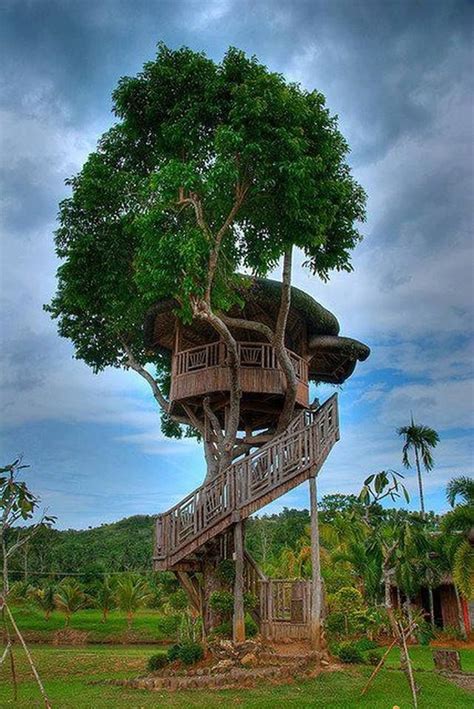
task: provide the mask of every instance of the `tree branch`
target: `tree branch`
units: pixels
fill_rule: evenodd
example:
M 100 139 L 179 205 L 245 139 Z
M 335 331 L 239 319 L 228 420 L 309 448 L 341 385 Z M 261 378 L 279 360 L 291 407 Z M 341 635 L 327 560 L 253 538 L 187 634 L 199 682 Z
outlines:
M 284 405 L 280 414 L 276 432 L 277 434 L 286 429 L 290 422 L 293 415 L 296 400 L 297 384 L 297 380 L 295 370 L 291 359 L 285 345 L 285 335 L 289 310 L 291 301 L 291 278 L 292 256 L 292 246 L 285 252 L 284 257 L 282 279 L 282 288 L 279 313 L 278 314 L 275 333 L 272 343 L 279 363 L 285 376 L 286 382 L 286 388 Z
M 124 351 L 127 357 L 127 366 L 135 371 L 143 378 L 147 381 L 151 388 L 154 398 L 163 410 L 168 414 L 169 408 L 169 403 L 162 393 L 155 379 L 136 359 L 128 346 L 123 339 L 121 340 Z

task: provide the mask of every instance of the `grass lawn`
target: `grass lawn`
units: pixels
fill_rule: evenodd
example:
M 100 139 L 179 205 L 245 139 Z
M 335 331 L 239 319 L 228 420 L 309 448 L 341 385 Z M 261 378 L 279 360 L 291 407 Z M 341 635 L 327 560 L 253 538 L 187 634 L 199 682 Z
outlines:
M 127 633 L 127 622 L 124 614 L 119 611 L 112 611 L 109 615 L 106 623 L 102 622 L 102 615 L 100 611 L 95 609 L 86 609 L 75 612 L 72 616 L 70 624 L 71 629 L 89 633 L 89 641 L 98 642 L 109 640 L 117 642 Z M 132 624 L 133 637 L 142 642 L 172 642 L 175 637 L 177 624 L 174 616 L 164 616 L 160 612 L 148 609 L 137 611 Z M 52 613 L 50 618 L 47 622 L 41 610 L 26 606 L 17 606 L 12 609 L 16 620 L 21 630 L 26 632 L 28 636 L 44 642 L 50 642 L 55 631 L 64 629 L 65 624 L 64 614 L 58 611 Z
M 412 662 L 414 670 L 434 670 L 433 657 L 433 648 L 424 646 L 409 647 L 409 652 Z M 463 649 L 455 648 L 460 654 L 462 670 L 466 672 L 474 672 L 474 650 L 468 649 Z M 400 652 L 398 648 L 393 648 L 388 657 L 386 663 L 387 667 L 394 668 L 399 668 L 400 664 Z M 450 649 L 448 644 L 446 644 L 446 649 Z
M 238 706 L 244 708 L 274 709 L 281 706 L 322 709 L 391 709 L 395 705 L 407 709 L 411 706 L 406 681 L 401 672 L 393 669 L 382 670 L 363 699 L 359 694 L 373 668 L 364 666 L 349 666 L 342 671 L 323 673 L 319 678 L 296 682 L 292 685 L 280 686 L 265 685 L 254 689 L 214 691 L 208 692 L 196 690 L 176 693 L 129 690 L 119 687 L 90 685 L 89 681 L 117 677 L 135 676 L 144 672 L 146 658 L 155 652 L 156 648 L 140 646 L 93 646 L 60 648 L 36 645 L 32 650 L 54 709 L 145 709 L 158 706 L 180 709 L 207 708 L 213 706 Z M 419 709 L 465 709 L 473 704 L 473 696 L 431 672 L 419 672 L 417 679 L 422 688 L 419 700 Z M 20 709 L 32 709 L 44 707 L 19 648 L 16 652 L 20 682 L 19 701 L 14 704 L 8 680 L 8 667 L 0 667 L 0 707 L 16 707 Z M 426 648 L 415 648 L 419 663 L 427 664 Z

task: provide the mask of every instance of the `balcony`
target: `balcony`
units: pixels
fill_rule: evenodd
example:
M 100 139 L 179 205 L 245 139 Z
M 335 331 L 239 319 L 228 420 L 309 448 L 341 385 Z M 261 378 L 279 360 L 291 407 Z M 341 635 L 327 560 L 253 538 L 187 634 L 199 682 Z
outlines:
M 227 364 L 227 348 L 224 342 L 215 342 L 174 353 L 172 365 L 172 381 L 170 399 L 174 402 L 215 392 L 228 391 L 230 387 L 230 376 Z M 273 347 L 267 343 L 255 342 L 238 342 L 238 351 L 240 374 L 240 385 L 243 393 L 260 393 L 272 395 L 283 395 L 286 388 L 286 380 L 280 367 Z M 298 382 L 297 403 L 304 407 L 308 405 L 308 366 L 306 361 L 292 351 L 287 350 L 292 361 Z

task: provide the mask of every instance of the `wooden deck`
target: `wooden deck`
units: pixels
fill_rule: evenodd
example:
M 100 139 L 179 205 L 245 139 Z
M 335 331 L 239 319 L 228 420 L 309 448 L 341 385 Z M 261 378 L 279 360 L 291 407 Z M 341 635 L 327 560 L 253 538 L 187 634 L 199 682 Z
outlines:
M 215 479 L 198 488 L 167 512 L 158 516 L 156 522 L 154 561 L 154 570 L 170 570 L 209 540 L 221 533 L 238 520 L 243 519 L 298 485 L 319 470 L 339 436 L 337 397 L 336 393 L 316 411 L 305 410 L 299 413 L 287 430 L 254 453 L 234 463 Z
M 171 402 L 202 396 L 214 392 L 228 391 L 230 387 L 230 374 L 226 363 L 227 353 L 225 342 L 215 342 L 174 353 L 172 363 L 172 383 L 170 395 Z M 250 342 L 238 342 L 238 348 L 240 371 L 240 386 L 243 392 L 266 394 L 283 394 L 286 389 L 286 380 L 278 364 L 274 349 L 268 343 Z M 288 350 L 298 380 L 297 403 L 302 406 L 308 406 L 308 363 L 295 353 Z

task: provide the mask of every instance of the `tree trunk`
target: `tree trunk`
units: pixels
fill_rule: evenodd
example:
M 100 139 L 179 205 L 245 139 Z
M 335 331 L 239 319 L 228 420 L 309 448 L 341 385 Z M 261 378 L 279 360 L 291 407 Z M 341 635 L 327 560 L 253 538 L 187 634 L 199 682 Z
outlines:
M 424 517 L 425 514 L 424 497 L 423 489 L 422 476 L 419 458 L 418 449 L 415 445 L 415 455 L 417 471 L 419 489 L 420 499 L 421 513 Z
M 313 649 L 319 652 L 321 651 L 321 578 L 319 531 L 316 477 L 312 475 L 309 479 L 310 499 L 311 539 L 312 584 L 311 594 L 310 638 Z
M 458 590 L 456 584 L 453 584 L 455 593 L 457 607 L 459 627 L 462 634 L 465 640 L 467 637 L 466 627 L 465 624 L 460 595 Z
M 240 521 L 235 524 L 234 531 L 235 578 L 234 587 L 234 603 L 233 626 L 233 642 L 238 643 L 245 642 L 245 626 L 244 603 L 244 552 L 243 523 Z
M 211 608 L 209 603 L 211 594 L 222 589 L 222 583 L 217 572 L 217 567 L 220 560 L 220 556 L 217 550 L 217 545 L 211 544 L 209 548 L 204 551 L 202 565 L 202 596 L 203 618 L 203 625 L 206 637 L 221 621 L 219 614 Z
M 430 623 L 433 629 L 435 627 L 434 608 L 433 588 L 432 588 L 431 584 L 428 585 L 429 605 Z

